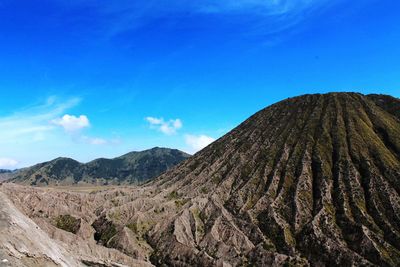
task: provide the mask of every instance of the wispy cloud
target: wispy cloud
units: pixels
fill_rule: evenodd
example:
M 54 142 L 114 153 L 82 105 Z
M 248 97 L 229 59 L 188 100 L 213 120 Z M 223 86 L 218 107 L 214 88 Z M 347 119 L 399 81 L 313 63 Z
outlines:
M 0 166 L 4 168 L 10 168 L 19 166 L 22 157 L 27 157 L 28 154 L 38 154 L 37 150 L 30 150 L 30 148 L 39 144 L 49 138 L 53 133 L 56 127 L 50 124 L 50 120 L 51 120 L 79 104 L 80 100 L 79 98 L 72 98 L 64 100 L 61 100 L 56 97 L 49 97 L 46 101 L 20 109 L 11 114 L 0 117 L 0 139 L 1 153 Z
M 3 129 L 0 134 L 0 143 L 33 142 L 43 139 L 47 132 L 52 130 L 56 127 L 48 122 L 62 114 L 67 110 L 77 105 L 81 100 L 77 98 L 72 98 L 64 101 L 60 101 L 54 97 L 49 97 L 45 103 L 25 108 L 18 111 L 8 116 L 0 117 L 0 128 Z
M 255 13 L 266 16 L 276 15 L 280 15 L 298 12 L 324 1 L 322 0 L 224 0 L 220 1 L 204 1 L 197 3 L 197 12 L 212 13 L 246 13 L 250 12 Z
M 177 131 L 183 127 L 183 122 L 179 119 L 173 119 L 166 121 L 162 118 L 149 117 L 145 117 L 146 121 L 149 123 L 151 128 L 153 128 L 157 129 L 163 133 L 167 135 L 172 135 L 176 133 Z
M 163 15 L 174 13 L 188 14 L 188 12 L 193 13 L 229 13 L 262 12 L 265 16 L 270 15 L 285 14 L 293 12 L 297 12 L 313 6 L 324 4 L 330 1 L 324 0 L 222 0 L 218 1 L 212 0 L 197 1 L 187 0 L 173 0 L 166 2 L 156 0 L 140 1 L 131 1 L 127 0 L 115 1 L 98 1 L 94 0 L 68 1 L 58 0 L 65 5 L 74 7 L 81 6 L 90 7 L 105 14 L 130 14 L 132 18 L 144 17 L 150 14 L 162 16 Z
M 318 10 L 334 4 L 342 0 L 335 1 L 321 0 L 222 0 L 218 1 L 212 0 L 197 1 L 189 0 L 182 0 L 160 1 L 156 0 L 140 1 L 120 0 L 122 1 L 107 1 L 91 0 L 69 1 L 59 0 L 59 2 L 66 6 L 89 8 L 102 18 L 102 28 L 100 32 L 109 36 L 117 35 L 120 33 L 139 28 L 155 20 L 162 18 L 167 18 L 176 22 L 170 25 L 178 25 L 180 20 L 190 17 L 195 17 L 199 19 L 203 19 L 208 16 L 221 16 L 231 22 L 235 20 L 237 15 L 245 15 L 255 28 L 254 32 L 262 33 L 259 27 L 267 27 L 267 32 L 277 32 L 293 26 L 310 16 L 312 11 Z
M 43 103 L 39 103 L 22 108 L 12 114 L 0 117 L 0 144 L 1 148 L 0 155 L 0 167 L 7 168 L 26 166 L 26 161 L 33 162 L 39 162 L 35 159 L 38 155 L 45 156 L 47 154 L 62 156 L 65 151 L 65 147 L 70 147 L 86 145 L 96 145 L 117 144 L 116 142 L 99 137 L 88 136 L 84 134 L 84 129 L 90 125 L 89 119 L 86 115 L 76 116 L 65 114 L 80 103 L 82 99 L 76 98 L 61 99 L 57 97 L 49 97 Z M 48 156 L 44 159 L 49 159 Z

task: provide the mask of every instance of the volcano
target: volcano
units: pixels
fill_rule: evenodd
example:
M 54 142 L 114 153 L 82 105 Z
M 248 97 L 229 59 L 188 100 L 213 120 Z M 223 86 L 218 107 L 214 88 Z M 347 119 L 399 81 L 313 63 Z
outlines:
M 216 249 L 216 257 L 237 258 L 240 266 L 240 257 L 257 266 L 272 264 L 271 252 L 288 256 L 314 266 L 333 265 L 340 266 L 361 265 L 400 266 L 400 100 L 391 97 L 379 95 L 364 95 L 353 93 L 333 93 L 322 95 L 309 95 L 288 99 L 260 111 L 231 132 L 187 161 L 183 165 L 159 178 L 154 185 L 168 188 L 172 184 L 177 194 L 193 199 L 205 192 L 210 192 L 207 203 L 199 216 L 204 219 L 206 240 L 216 229 L 219 237 L 211 242 Z M 200 250 L 210 246 L 209 242 L 199 241 Z M 166 261 L 175 264 L 168 256 L 178 253 L 165 253 L 160 257 L 167 257 Z M 218 229 L 226 223 L 231 226 L 226 229 Z M 231 231 L 241 235 L 241 241 Z M 163 249 L 174 249 L 169 245 Z M 222 256 L 228 251 L 228 257 Z M 220 237 L 226 231 L 226 236 Z

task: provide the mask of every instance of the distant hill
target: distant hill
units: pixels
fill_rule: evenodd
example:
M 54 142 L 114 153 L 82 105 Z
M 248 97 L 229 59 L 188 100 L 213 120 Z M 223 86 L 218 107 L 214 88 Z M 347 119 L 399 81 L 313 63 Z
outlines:
M 12 171 L 10 170 L 0 169 L 0 182 L 4 181 L 10 178 L 12 174 Z
M 91 184 L 101 185 L 116 184 L 137 184 L 145 182 L 159 175 L 189 157 L 190 155 L 178 150 L 165 148 L 154 148 L 149 150 L 138 152 L 132 152 L 113 159 L 100 158 L 84 164 L 69 158 L 58 158 L 51 161 L 38 164 L 28 168 L 19 170 L 10 181 L 16 183 L 35 186 L 58 185 L 68 185 Z

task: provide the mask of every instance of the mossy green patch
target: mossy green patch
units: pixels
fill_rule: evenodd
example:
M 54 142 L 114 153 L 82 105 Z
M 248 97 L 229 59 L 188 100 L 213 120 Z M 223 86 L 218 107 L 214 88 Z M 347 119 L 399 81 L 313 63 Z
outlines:
M 153 227 L 154 223 L 155 222 L 149 221 L 136 221 L 138 222 L 133 222 L 126 225 L 127 228 L 129 229 L 138 236 L 139 239 L 144 240 L 145 236 L 150 230 Z
M 70 215 L 60 215 L 54 219 L 54 225 L 58 228 L 63 230 L 69 232 L 76 234 L 79 231 L 81 223 L 81 220 Z
M 209 193 L 208 192 L 208 191 L 207 187 L 204 186 L 200 188 L 200 193 L 205 194 Z
M 189 202 L 189 199 L 177 199 L 179 200 L 175 200 L 175 202 L 174 202 L 176 206 L 178 209 L 182 207 L 187 203 Z
M 167 196 L 167 199 L 170 200 L 179 199 L 181 197 L 181 193 L 180 195 L 177 191 L 173 190 L 175 191 L 171 191 Z

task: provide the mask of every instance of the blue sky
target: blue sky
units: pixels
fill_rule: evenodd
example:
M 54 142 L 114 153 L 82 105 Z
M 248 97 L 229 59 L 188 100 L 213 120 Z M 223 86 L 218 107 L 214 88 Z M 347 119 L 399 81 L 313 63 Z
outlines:
M 355 91 L 365 93 L 382 93 L 400 97 L 400 3 L 390 0 L 337 1 L 317 0 L 244 0 L 196 1 L 180 0 L 162 1 L 38 0 L 0 0 L 0 128 L 0 168 L 18 168 L 61 156 L 68 156 L 85 162 L 98 157 L 114 157 L 133 150 L 140 150 L 156 146 L 174 147 L 192 153 L 224 134 L 255 112 L 277 101 L 296 95 L 334 91 Z

